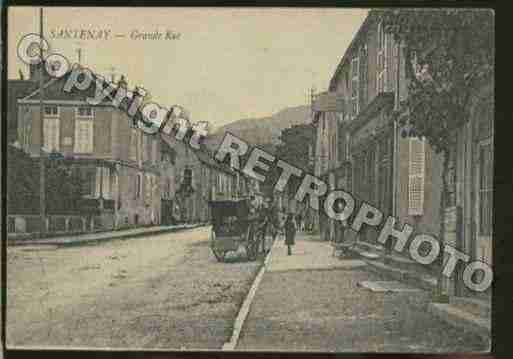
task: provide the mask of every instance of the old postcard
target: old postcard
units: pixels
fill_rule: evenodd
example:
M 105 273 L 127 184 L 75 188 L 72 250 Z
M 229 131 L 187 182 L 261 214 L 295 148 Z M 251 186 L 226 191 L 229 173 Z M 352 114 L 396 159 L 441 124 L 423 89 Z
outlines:
M 7 260 L 6 347 L 15 348 L 365 352 L 488 352 L 490 348 L 493 225 L 494 91 L 494 11 L 485 9 L 229 8 L 181 8 L 47 7 L 12 6 L 7 9 L 7 119 Z

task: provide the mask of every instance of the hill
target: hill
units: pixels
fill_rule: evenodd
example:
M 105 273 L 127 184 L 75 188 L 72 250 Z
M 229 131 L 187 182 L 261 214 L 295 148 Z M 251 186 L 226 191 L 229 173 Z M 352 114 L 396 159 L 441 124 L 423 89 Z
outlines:
M 275 148 L 280 142 L 279 137 L 283 129 L 288 128 L 294 125 L 307 123 L 309 120 L 310 106 L 297 106 L 284 109 L 268 117 L 243 119 L 230 123 L 219 128 L 212 134 L 207 137 L 205 144 L 212 149 L 216 149 L 223 139 L 225 132 L 229 132 L 246 141 L 251 145 L 258 145 L 264 148 L 270 152 L 274 152 Z

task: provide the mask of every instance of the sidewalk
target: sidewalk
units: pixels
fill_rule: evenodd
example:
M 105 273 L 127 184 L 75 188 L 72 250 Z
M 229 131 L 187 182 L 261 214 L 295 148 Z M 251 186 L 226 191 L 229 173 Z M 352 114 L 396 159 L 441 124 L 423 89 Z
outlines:
M 332 256 L 333 247 L 313 236 L 299 235 L 291 256 L 287 256 L 283 237 L 279 237 L 272 249 L 270 262 L 259 286 L 242 329 L 236 350 L 330 351 L 345 352 L 438 352 L 483 351 L 488 349 L 488 345 L 479 336 L 464 332 L 446 324 L 426 310 L 430 297 L 429 292 L 418 288 L 413 291 L 409 288 L 392 292 L 375 291 L 362 287 L 363 282 L 387 283 L 386 277 L 367 269 L 364 261 L 352 259 L 338 259 Z
M 297 240 L 295 245 L 292 251 L 293 255 L 287 256 L 287 248 L 284 242 L 284 236 L 278 237 L 273 246 L 270 261 L 267 272 L 276 272 L 294 270 L 325 270 L 343 268 L 347 269 L 365 266 L 365 262 L 361 260 L 340 260 L 332 255 L 333 247 L 328 243 L 320 240 L 317 236 L 301 235 Z
M 158 226 L 114 231 L 86 234 L 63 236 L 53 238 L 35 239 L 8 239 L 8 245 L 70 245 L 74 245 L 118 239 L 138 237 L 146 235 L 151 235 L 168 232 L 173 232 L 181 230 L 196 228 L 205 225 L 203 224 L 185 224 L 181 225 Z
M 422 288 L 427 291 L 432 293 L 436 290 L 437 282 L 437 270 L 415 262 L 404 255 L 400 255 L 393 253 L 385 256 L 383 246 L 375 245 L 361 241 L 356 246 L 351 249 L 353 253 L 364 260 L 367 265 L 367 269 L 374 271 L 387 277 L 415 287 Z M 430 303 L 427 309 L 432 315 L 436 316 L 441 320 L 451 325 L 468 331 L 469 330 L 479 335 L 485 340 L 490 340 L 491 334 L 491 295 L 478 297 L 462 297 L 450 296 L 450 303 Z M 385 257 L 387 261 L 385 265 L 384 261 Z

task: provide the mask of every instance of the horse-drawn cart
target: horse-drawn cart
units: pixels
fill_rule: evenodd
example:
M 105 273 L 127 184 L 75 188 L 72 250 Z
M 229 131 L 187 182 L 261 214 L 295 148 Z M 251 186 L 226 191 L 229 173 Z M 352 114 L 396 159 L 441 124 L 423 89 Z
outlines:
M 218 261 L 223 262 L 227 253 L 231 251 L 238 251 L 242 245 L 245 249 L 246 255 L 249 260 L 256 260 L 260 242 L 262 236 L 259 234 L 257 217 L 251 214 L 249 201 L 245 199 L 243 200 L 235 200 L 213 201 L 209 203 L 212 215 L 212 227 L 210 235 L 210 245 L 213 253 Z

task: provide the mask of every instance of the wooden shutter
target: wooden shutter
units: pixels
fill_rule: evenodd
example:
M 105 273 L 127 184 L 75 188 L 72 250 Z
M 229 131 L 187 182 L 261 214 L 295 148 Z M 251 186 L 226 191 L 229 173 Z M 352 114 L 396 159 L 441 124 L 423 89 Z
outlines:
M 101 194 L 102 178 L 102 167 L 96 167 L 95 187 L 95 197 L 99 198 Z
M 424 199 L 424 187 L 425 165 L 425 140 L 417 138 L 409 138 L 409 171 L 408 194 L 409 205 L 408 206 L 408 215 L 423 215 Z
M 144 197 L 146 205 L 151 203 L 152 195 L 152 185 L 153 187 L 152 179 L 152 175 L 148 173 L 145 174 L 144 183 Z
M 47 151 L 59 151 L 60 137 L 60 122 L 59 118 L 44 118 L 43 122 L 44 128 L 44 146 Z
M 75 142 L 74 151 L 77 153 L 93 153 L 93 122 L 90 120 L 75 120 Z

